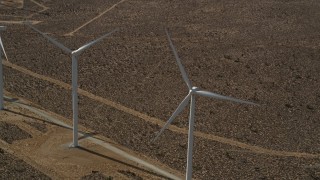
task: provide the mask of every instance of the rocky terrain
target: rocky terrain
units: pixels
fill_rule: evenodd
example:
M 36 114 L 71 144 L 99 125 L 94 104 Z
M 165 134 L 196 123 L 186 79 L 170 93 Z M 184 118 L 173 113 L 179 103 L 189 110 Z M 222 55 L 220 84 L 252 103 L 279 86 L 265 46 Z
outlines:
M 222 137 L 226 140 L 217 141 L 202 135 L 196 135 L 194 154 L 194 178 L 202 179 L 319 179 L 319 139 L 320 95 L 319 91 L 320 53 L 320 16 L 318 12 L 320 5 L 319 1 L 251 0 L 223 1 L 213 0 L 187 1 L 169 0 L 147 1 L 141 0 L 113 1 L 56 1 L 39 1 L 49 9 L 41 13 L 34 14 L 30 20 L 42 21 L 36 27 L 70 48 L 75 49 L 107 32 L 119 27 L 120 30 L 100 43 L 85 51 L 79 58 L 79 85 L 80 89 L 143 114 L 145 118 L 127 110 L 113 107 L 104 101 L 98 101 L 85 93 L 80 93 L 80 123 L 133 150 L 147 155 L 181 172 L 185 172 L 186 160 L 188 113 L 186 109 L 174 122 L 172 126 L 180 130 L 167 130 L 158 141 L 150 143 L 156 132 L 160 130 L 159 124 L 146 120 L 151 117 L 163 122 L 167 120 L 188 92 L 166 38 L 164 28 L 168 27 L 175 45 L 192 83 L 201 88 L 222 94 L 258 103 L 260 106 L 241 105 L 202 97 L 197 98 L 195 131 L 210 136 Z M 4 66 L 5 90 L 36 103 L 44 108 L 72 119 L 71 89 L 62 84 L 50 82 L 41 77 L 48 77 L 71 85 L 71 56 L 65 54 L 27 26 L 12 24 L 1 34 L 10 62 L 40 75 L 27 74 L 8 65 Z M 229 143 L 226 139 L 246 144 L 253 148 L 245 148 Z M 115 7 L 90 23 L 84 24 L 117 3 Z M 39 9 L 34 3 L 24 8 Z M 264 148 L 259 153 L 252 151 L 255 147 Z M 0 11 L 1 18 L 9 11 Z M 284 153 L 273 154 L 265 149 Z M 22 10 L 10 9 L 18 14 Z M 298 153 L 305 153 L 309 155 L 301 157 Z

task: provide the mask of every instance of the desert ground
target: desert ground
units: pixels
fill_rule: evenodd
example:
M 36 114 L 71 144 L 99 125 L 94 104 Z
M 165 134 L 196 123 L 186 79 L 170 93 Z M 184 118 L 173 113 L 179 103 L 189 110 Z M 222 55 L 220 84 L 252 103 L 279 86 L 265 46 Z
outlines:
M 58 115 L 44 110 L 25 100 L 20 99 L 16 98 L 6 98 L 6 108 L 0 115 L 1 119 L 0 124 L 0 138 L 1 160 L 0 178 L 3 179 L 103 179 L 134 179 L 138 180 L 145 179 L 167 179 L 172 176 L 161 172 L 157 169 L 151 168 L 143 162 L 140 162 L 141 158 L 158 167 L 165 171 L 176 174 L 180 174 L 167 167 L 131 151 L 107 138 L 100 136 L 94 131 L 84 127 L 80 127 L 80 140 L 81 147 L 75 148 L 70 148 L 72 141 L 70 134 L 72 131 L 72 126 L 67 125 L 69 120 Z M 131 153 L 129 155 L 123 152 Z M 112 150 L 116 147 L 116 151 Z M 179 178 L 177 175 L 175 179 Z
M 231 0 L 227 1 L 211 0 L 188 1 L 168 0 L 115 0 L 75 1 L 33 0 L 0 5 L 0 25 L 7 25 L 7 30 L 1 33 L 9 61 L 3 60 L 6 92 L 30 102 L 46 111 L 58 114 L 72 124 L 71 91 L 71 56 L 65 54 L 37 33 L 21 22 L 28 20 L 36 27 L 71 49 L 76 49 L 88 42 L 116 28 L 120 30 L 81 54 L 79 61 L 79 92 L 80 124 L 84 127 L 92 130 L 98 135 L 125 147 L 129 151 L 147 158 L 163 167 L 177 171 L 176 175 L 184 174 L 186 162 L 188 119 L 188 108 L 183 112 L 156 142 L 151 141 L 188 92 L 168 43 L 164 29 L 169 28 L 174 43 L 189 76 L 194 85 L 207 90 L 260 104 L 260 106 L 243 105 L 219 100 L 200 97 L 196 99 L 194 159 L 193 167 L 195 179 L 320 179 L 320 137 L 319 133 L 320 101 L 319 81 L 320 69 L 320 22 L 320 1 L 272 0 Z M 37 172 L 39 178 L 51 177 L 40 165 L 32 169 Z M 14 158 L 14 154 L 3 149 L 4 157 L 8 159 Z

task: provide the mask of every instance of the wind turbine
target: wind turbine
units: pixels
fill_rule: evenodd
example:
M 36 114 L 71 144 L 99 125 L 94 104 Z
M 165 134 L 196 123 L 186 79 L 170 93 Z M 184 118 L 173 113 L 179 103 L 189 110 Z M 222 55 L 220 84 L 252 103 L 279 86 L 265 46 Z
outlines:
M 4 47 L 1 37 L 1 34 L 0 37 L 0 44 L 1 48 L 0 52 L 2 49 L 2 53 L 3 52 L 6 59 L 7 60 L 8 60 Z M 6 27 L 4 26 L 0 26 L 0 31 L 2 31 L 6 30 Z
M 210 97 L 222 100 L 226 100 L 234 102 L 254 105 L 258 105 L 257 104 L 250 102 L 245 101 L 230 97 L 207 91 L 201 89 L 192 85 L 183 66 L 176 50 L 172 42 L 171 38 L 167 29 L 166 30 L 166 34 L 172 50 L 178 65 L 183 78 L 188 87 L 189 91 L 188 95 L 187 95 L 179 105 L 172 115 L 154 139 L 154 141 L 158 139 L 158 138 L 168 126 L 172 123 L 176 116 L 178 116 L 184 109 L 188 104 L 191 99 L 190 105 L 189 122 L 188 143 L 187 158 L 186 179 L 187 180 L 191 180 L 192 178 L 192 165 L 193 145 L 193 141 L 194 141 L 193 137 L 194 125 L 195 103 L 195 96 L 198 95 L 208 97 Z
M 29 23 L 25 23 L 34 30 L 39 33 L 56 46 L 63 50 L 66 54 L 71 54 L 72 60 L 72 99 L 73 119 L 73 142 L 72 147 L 78 147 L 78 91 L 77 93 L 78 87 L 78 58 L 81 53 L 85 50 L 104 39 L 105 38 L 113 33 L 119 29 L 117 28 L 110 32 L 102 36 L 97 39 L 90 42 L 82 46 L 76 50 L 71 50 L 47 35 L 34 27 Z
M 2 52 L 3 51 L 6 58 L 6 54 L 4 50 L 3 44 L 1 38 L 1 34 L 0 36 L 0 42 L 1 48 L 2 46 L 2 51 L 0 50 L 0 110 L 4 109 L 3 93 L 3 75 L 2 60 Z M 6 27 L 4 26 L 0 26 L 0 31 L 2 31 L 6 30 Z

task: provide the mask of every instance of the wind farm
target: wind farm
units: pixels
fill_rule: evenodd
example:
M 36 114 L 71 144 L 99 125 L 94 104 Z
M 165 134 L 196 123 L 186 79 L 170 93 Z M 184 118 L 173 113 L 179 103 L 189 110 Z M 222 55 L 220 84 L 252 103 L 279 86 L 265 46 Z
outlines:
M 5 3 L 0 6 L 0 27 L 7 27 L 0 31 L 3 74 L 4 110 L 0 111 L 0 161 L 9 162 L 3 167 L 11 171 L 3 171 L 3 178 L 10 178 L 16 173 L 30 178 L 32 173 L 39 178 L 76 179 L 95 177 L 122 179 L 311 179 L 319 178 L 319 96 L 319 45 L 318 34 L 319 26 L 318 2 L 253 1 L 167 1 L 117 0 L 76 1 L 28 0 L 14 3 Z M 17 161 L 26 163 L 19 168 Z M 72 55 L 81 51 L 81 57 Z M 77 71 L 74 67 L 77 61 Z M 78 124 L 78 130 L 73 126 Z

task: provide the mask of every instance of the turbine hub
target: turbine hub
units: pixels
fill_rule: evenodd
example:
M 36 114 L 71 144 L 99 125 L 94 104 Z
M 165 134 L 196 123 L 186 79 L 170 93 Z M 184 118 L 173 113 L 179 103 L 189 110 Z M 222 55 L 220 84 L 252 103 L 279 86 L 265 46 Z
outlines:
M 190 92 L 193 93 L 197 91 L 198 89 L 199 91 L 199 88 L 194 86 L 194 87 L 191 88 Z

